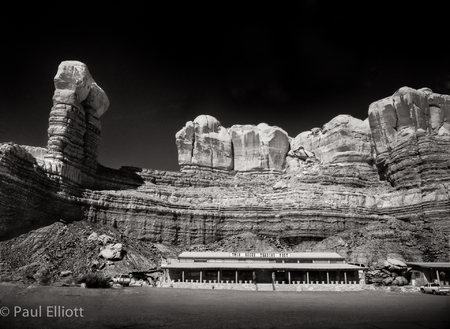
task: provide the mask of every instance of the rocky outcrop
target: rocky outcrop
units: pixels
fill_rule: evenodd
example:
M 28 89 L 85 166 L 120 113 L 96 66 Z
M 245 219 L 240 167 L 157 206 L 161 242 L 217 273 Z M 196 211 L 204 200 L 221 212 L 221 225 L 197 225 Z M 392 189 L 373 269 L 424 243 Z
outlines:
M 411 278 L 411 274 L 410 270 L 405 263 L 399 260 L 391 258 L 389 258 L 384 262 L 383 266 L 379 266 L 376 268 L 367 272 L 366 277 L 366 283 L 375 283 L 376 285 L 391 286 L 402 286 L 408 284 Z
M 388 181 L 396 188 L 409 188 L 420 187 L 449 182 L 450 176 L 450 96 L 433 93 L 430 89 L 424 88 L 417 90 L 403 86 L 394 95 L 373 103 L 369 106 L 369 121 L 376 153 L 376 162 L 382 177 Z
M 93 184 L 93 177 L 97 170 L 97 164 L 98 148 L 100 141 L 101 127 L 99 119 L 109 107 L 109 100 L 105 93 L 93 80 L 86 65 L 77 61 L 64 61 L 59 65 L 58 70 L 54 79 L 55 89 L 52 108 L 49 120 L 47 152 L 41 165 L 51 170 L 56 169 L 52 172 L 69 183 L 73 183 L 88 187 Z
M 281 172 L 285 167 L 285 161 L 286 155 L 289 149 L 289 139 L 287 133 L 280 128 L 262 123 L 256 126 L 252 125 L 234 125 L 228 130 L 233 144 L 234 156 L 233 155 L 235 171 L 245 172 L 258 171 L 270 171 Z
M 313 159 L 324 164 L 333 163 L 346 163 L 373 164 L 374 158 L 370 129 L 367 120 L 363 121 L 347 115 L 339 115 L 322 127 L 301 133 L 296 138 L 290 138 L 283 129 L 263 123 L 256 125 L 234 125 L 226 131 L 214 117 L 202 115 L 196 118 L 193 122 L 189 121 L 176 135 L 179 161 L 182 170 L 190 166 L 195 165 L 212 169 L 233 170 L 237 172 L 295 172 L 300 171 L 305 160 Z M 215 128 L 201 129 L 202 126 L 208 127 L 208 122 Z M 229 142 L 231 138 L 232 149 Z
M 296 152 L 301 154 L 304 153 L 307 157 L 311 157 L 311 153 L 323 163 L 371 163 L 375 160 L 372 153 L 371 140 L 371 135 L 368 120 L 364 121 L 354 118 L 349 115 L 339 115 L 323 126 L 323 129 L 316 128 L 310 131 L 303 132 L 296 136 L 291 142 L 291 152 L 295 154 Z
M 372 264 L 391 253 L 397 253 L 406 260 L 448 260 L 450 224 L 448 220 L 450 178 L 448 157 L 447 96 L 434 94 L 429 90 L 400 89 L 393 97 L 371 104 L 368 122 L 346 116 L 338 116 L 323 126 L 290 138 L 282 129 L 264 124 L 224 127 L 213 116 L 201 115 L 178 132 L 176 138 L 181 172 L 172 172 L 126 167 L 117 170 L 98 165 L 96 154 L 100 136 L 99 118 L 106 108 L 106 96 L 97 88 L 83 65 L 65 63 L 59 70 L 56 81 L 55 102 L 50 115 L 48 149 L 21 146 L 10 143 L 0 144 L 0 239 L 19 238 L 31 229 L 38 229 L 61 220 L 70 225 L 81 222 L 89 226 L 106 228 L 116 232 L 116 238 L 107 244 L 123 243 L 127 251 L 120 263 L 132 256 L 134 265 L 145 263 L 141 254 L 130 252 L 128 238 L 135 242 L 136 247 L 149 243 L 186 249 L 194 245 L 214 245 L 223 240 L 248 233 L 286 241 L 280 248 L 292 250 L 337 250 L 356 263 Z M 89 250 L 93 258 L 99 255 L 98 236 L 87 242 L 96 245 Z M 60 269 L 73 270 L 65 262 Z
M 225 129 L 216 118 L 208 115 L 200 115 L 192 122 L 190 121 L 186 123 L 185 127 L 176 134 L 176 140 L 179 156 L 179 162 L 182 167 L 187 166 L 191 166 L 206 167 L 215 169 L 228 171 L 233 169 L 232 147 L 230 137 Z

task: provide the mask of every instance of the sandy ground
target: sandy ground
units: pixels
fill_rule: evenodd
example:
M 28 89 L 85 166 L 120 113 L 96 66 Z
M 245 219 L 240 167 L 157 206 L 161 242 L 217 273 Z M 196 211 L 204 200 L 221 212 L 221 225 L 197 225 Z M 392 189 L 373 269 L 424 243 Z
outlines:
M 0 328 L 307 328 L 346 328 L 355 329 L 394 328 L 398 329 L 431 328 L 450 328 L 450 296 L 437 296 L 418 293 L 397 293 L 380 291 L 346 292 L 274 292 L 211 290 L 201 290 L 158 288 L 90 289 L 63 287 L 46 287 L 28 288 L 0 283 L 0 324 Z

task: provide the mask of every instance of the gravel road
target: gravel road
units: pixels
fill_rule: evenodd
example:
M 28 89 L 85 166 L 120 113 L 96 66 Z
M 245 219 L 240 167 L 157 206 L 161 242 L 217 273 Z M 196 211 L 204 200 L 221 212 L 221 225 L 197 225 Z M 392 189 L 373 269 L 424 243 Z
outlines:
M 384 328 L 412 328 L 450 328 L 450 296 L 437 296 L 418 293 L 399 293 L 379 291 L 345 292 L 272 292 L 213 290 L 201 290 L 158 288 L 88 289 L 64 287 L 44 287 L 28 288 L 0 283 L 0 328 L 176 328 L 335 328 L 365 329 Z

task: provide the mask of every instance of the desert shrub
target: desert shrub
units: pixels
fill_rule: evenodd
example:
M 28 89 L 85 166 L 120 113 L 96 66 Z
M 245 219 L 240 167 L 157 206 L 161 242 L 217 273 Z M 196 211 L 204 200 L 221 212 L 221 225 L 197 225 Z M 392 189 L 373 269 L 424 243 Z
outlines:
M 49 285 L 52 281 L 52 274 L 50 270 L 49 269 L 45 269 L 40 272 L 40 273 L 38 281 L 40 285 Z
M 85 283 L 87 288 L 109 288 L 110 286 L 110 278 L 106 277 L 102 274 L 97 272 L 93 273 L 92 272 L 84 275 L 79 278 L 77 282 L 78 284 Z

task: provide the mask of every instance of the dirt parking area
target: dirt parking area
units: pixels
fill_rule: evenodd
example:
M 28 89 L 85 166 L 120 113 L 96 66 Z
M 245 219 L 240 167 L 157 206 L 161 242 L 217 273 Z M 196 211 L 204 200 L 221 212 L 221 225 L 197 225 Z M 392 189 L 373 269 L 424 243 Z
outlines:
M 450 296 L 437 296 L 418 293 L 399 293 L 379 291 L 344 292 L 271 292 L 215 290 L 202 290 L 159 288 L 87 289 L 71 287 L 41 287 L 29 288 L 4 284 L 0 284 L 0 328 L 195 328 L 370 328 L 422 328 L 450 328 Z

